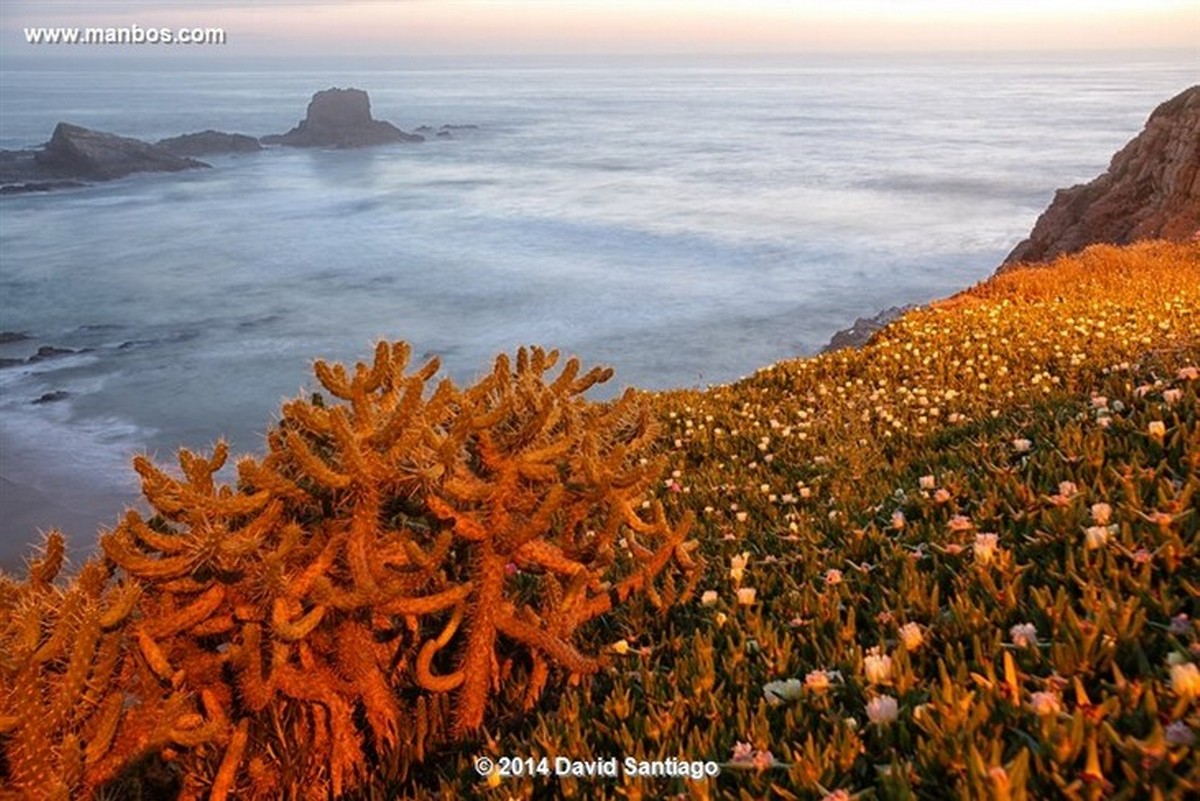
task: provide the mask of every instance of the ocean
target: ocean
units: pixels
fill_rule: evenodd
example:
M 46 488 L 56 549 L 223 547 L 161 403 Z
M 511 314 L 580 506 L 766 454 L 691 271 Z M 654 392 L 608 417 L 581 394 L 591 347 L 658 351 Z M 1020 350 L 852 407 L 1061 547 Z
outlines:
M 312 359 L 367 360 L 378 338 L 408 340 L 420 356 L 439 355 L 446 375 L 465 383 L 487 371 L 495 354 L 525 344 L 543 344 L 617 370 L 610 389 L 696 387 L 728 382 L 777 360 L 815 353 L 835 331 L 887 306 L 928 302 L 985 279 L 1030 228 L 1057 188 L 1092 179 L 1141 127 L 1152 108 L 1196 80 L 1196 55 L 1075 55 L 1055 57 L 829 58 L 578 62 L 448 61 L 396 70 L 280 68 L 233 71 L 6 70 L 0 74 L 0 149 L 37 146 L 60 120 L 148 140 L 207 129 L 263 135 L 291 129 L 317 89 L 352 86 L 369 91 L 374 116 L 402 127 L 457 125 L 452 138 L 355 151 L 270 149 L 258 154 L 210 156 L 211 170 L 140 176 L 70 191 L 0 197 L 0 330 L 29 336 L 0 346 L 0 358 L 25 359 L 46 344 L 77 353 L 0 369 L 0 567 L 15 568 L 43 528 L 62 526 L 79 554 L 139 496 L 129 457 L 140 452 L 172 464 L 177 447 L 206 448 L 223 436 L 235 452 L 258 452 L 282 401 L 312 387 Z

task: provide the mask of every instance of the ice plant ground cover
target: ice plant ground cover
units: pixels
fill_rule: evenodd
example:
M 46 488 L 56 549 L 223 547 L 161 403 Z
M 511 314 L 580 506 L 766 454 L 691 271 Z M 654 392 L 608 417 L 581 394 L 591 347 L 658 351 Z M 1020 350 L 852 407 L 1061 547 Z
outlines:
M 427 749 L 423 762 L 369 749 L 356 798 L 1080 798 L 1179 798 L 1200 792 L 1195 740 L 1200 728 L 1200 533 L 1195 500 L 1200 474 L 1200 245 L 1149 243 L 1124 248 L 1096 247 L 1047 267 L 1010 272 L 890 325 L 865 348 L 772 365 L 731 386 L 643 395 L 660 426 L 646 457 L 664 470 L 641 498 L 647 517 L 661 506 L 668 520 L 694 519 L 689 560 L 704 571 L 673 604 L 653 585 L 578 628 L 574 642 L 582 653 L 605 655 L 601 669 L 564 683 L 570 660 L 557 660 L 532 707 L 489 693 L 481 730 Z M 716 761 L 723 769 L 717 778 L 479 776 L 479 757 Z M 176 762 L 211 766 L 211 783 L 236 792 L 229 754 L 256 730 L 241 723 L 226 743 L 174 743 L 164 751 Z M 11 767 L 14 685 L 0 660 L 1 737 Z M 73 731 L 55 748 L 91 764 L 90 743 Z M 6 644 L 50 635 L 16 629 L 8 620 Z M 374 714 L 364 692 L 343 694 L 363 708 L 349 722 Z M 513 582 L 538 582 L 539 573 L 513 563 Z M 110 648 L 114 614 L 91 635 Z M 202 729 L 215 719 L 206 696 L 194 723 Z M 282 707 L 279 725 L 295 727 L 295 708 Z M 135 770 L 120 779 L 126 791 L 145 778 Z M 72 672 L 60 658 L 46 668 Z M 58 695 L 46 704 L 62 717 Z M 420 478 L 436 488 L 436 471 Z

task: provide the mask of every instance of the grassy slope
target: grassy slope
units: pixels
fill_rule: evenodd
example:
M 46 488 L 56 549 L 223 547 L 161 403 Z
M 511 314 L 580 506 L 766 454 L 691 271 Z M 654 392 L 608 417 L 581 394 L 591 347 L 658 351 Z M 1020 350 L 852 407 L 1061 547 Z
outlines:
M 695 509 L 709 569 L 700 589 L 712 593 L 663 613 L 643 599 L 590 631 L 594 651 L 624 640 L 630 649 L 588 687 L 568 690 L 527 718 L 496 706 L 495 740 L 446 754 L 398 790 L 418 797 L 662 797 L 817 798 L 836 790 L 878 798 L 1175 798 L 1200 790 L 1196 749 L 1177 741 L 1200 729 L 1200 707 L 1188 688 L 1191 668 L 1168 665 L 1200 659 L 1200 543 L 1194 493 L 1200 483 L 1199 381 L 1184 368 L 1200 365 L 1200 246 L 1151 243 L 1123 248 L 1096 247 L 1044 269 L 1013 271 L 894 323 L 864 349 L 773 365 L 730 387 L 654 395 L 675 475 L 658 493 L 676 514 Z M 491 789 L 474 777 L 470 759 L 479 755 L 675 758 L 722 762 L 724 771 L 715 781 L 507 779 Z M 870 724 L 866 704 L 885 694 L 898 701 L 893 723 Z M 827 691 L 803 685 L 810 671 L 838 671 Z M 730 759 L 739 741 L 759 752 L 760 768 Z M 870 682 L 863 661 L 872 647 L 890 659 L 890 676 L 875 658 Z M 1020 648 L 1011 629 L 1026 623 L 1036 631 L 1036 643 Z M 767 700 L 764 685 L 791 679 L 779 698 Z M 1099 503 L 1111 506 L 1111 520 L 1098 527 Z M 753 603 L 739 603 L 738 588 L 756 590 Z M 747 560 L 739 582 L 730 569 L 743 554 Z M 366 797 L 389 795 L 382 781 Z

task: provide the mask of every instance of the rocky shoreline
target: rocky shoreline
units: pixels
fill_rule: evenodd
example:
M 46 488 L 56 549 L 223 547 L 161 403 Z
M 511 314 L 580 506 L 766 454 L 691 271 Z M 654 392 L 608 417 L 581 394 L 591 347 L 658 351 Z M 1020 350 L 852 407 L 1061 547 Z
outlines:
M 418 143 L 426 141 L 425 132 L 442 139 L 453 138 L 454 132 L 476 128 L 472 125 L 421 126 L 418 133 L 408 133 L 389 122 L 372 118 L 368 93 L 358 88 L 332 88 L 314 93 L 303 120 L 286 133 L 256 137 L 245 134 L 207 130 L 164 139 L 154 143 L 62 122 L 57 124 L 49 141 L 38 149 L 0 150 L 0 194 L 9 195 L 77 188 L 140 173 L 180 172 L 212 167 L 196 157 L 223 154 L 252 154 L 263 150 L 265 146 L 349 149 L 397 143 Z

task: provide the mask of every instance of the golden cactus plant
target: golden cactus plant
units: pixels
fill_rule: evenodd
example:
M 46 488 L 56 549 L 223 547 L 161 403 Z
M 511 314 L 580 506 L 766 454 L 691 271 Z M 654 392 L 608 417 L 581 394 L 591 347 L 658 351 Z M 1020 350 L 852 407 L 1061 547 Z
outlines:
M 263 458 L 242 459 L 236 488 L 217 481 L 228 451 L 221 442 L 208 457 L 182 450 L 178 476 L 141 457 L 133 461 L 154 516 L 129 511 L 100 541 L 104 559 L 90 562 L 65 594 L 50 585 L 56 539 L 25 585 L 5 584 L 6 638 L 26 644 L 7 658 L 4 730 L 8 772 L 19 787 L 33 787 L 38 776 L 56 775 L 67 793 L 89 793 L 133 759 L 154 750 L 180 765 L 185 797 L 329 797 L 359 785 L 381 758 L 419 759 L 439 739 L 468 736 L 480 727 L 493 692 L 518 683 L 528 705 L 535 703 L 554 665 L 573 675 L 594 672 L 602 663 L 579 645 L 578 628 L 640 590 L 661 602 L 677 598 L 700 575 L 685 538 L 690 523 L 669 524 L 660 506 L 642 507 L 660 465 L 642 457 L 654 433 L 633 392 L 610 404 L 590 404 L 581 395 L 612 372 L 596 369 L 581 376 L 575 359 L 549 380 L 557 353 L 522 349 L 514 365 L 502 355 L 489 375 L 465 391 L 444 380 L 427 392 L 437 361 L 408 374 L 409 346 L 380 342 L 371 365 L 316 364 L 317 379 L 336 402 L 316 397 L 286 403 Z M 97 723 L 61 721 L 64 698 L 78 696 L 98 667 L 80 676 L 74 665 L 95 662 L 112 674 L 74 715 L 95 716 Z M 64 764 L 45 768 L 30 761 L 22 744 L 34 735 L 62 745 Z M 21 627 L 75 643 L 64 668 L 35 656 L 50 646 Z M 55 620 L 23 623 L 27 598 L 36 598 Z M 44 698 L 54 714 L 13 705 L 13 698 Z M 691 578 L 681 587 L 663 573 L 672 560 Z M 54 681 L 58 690 L 30 695 L 27 684 Z M 113 745 L 101 755 L 90 752 L 100 739 Z M 78 739 L 90 724 L 105 736 Z M 104 593 L 115 570 L 122 582 Z

